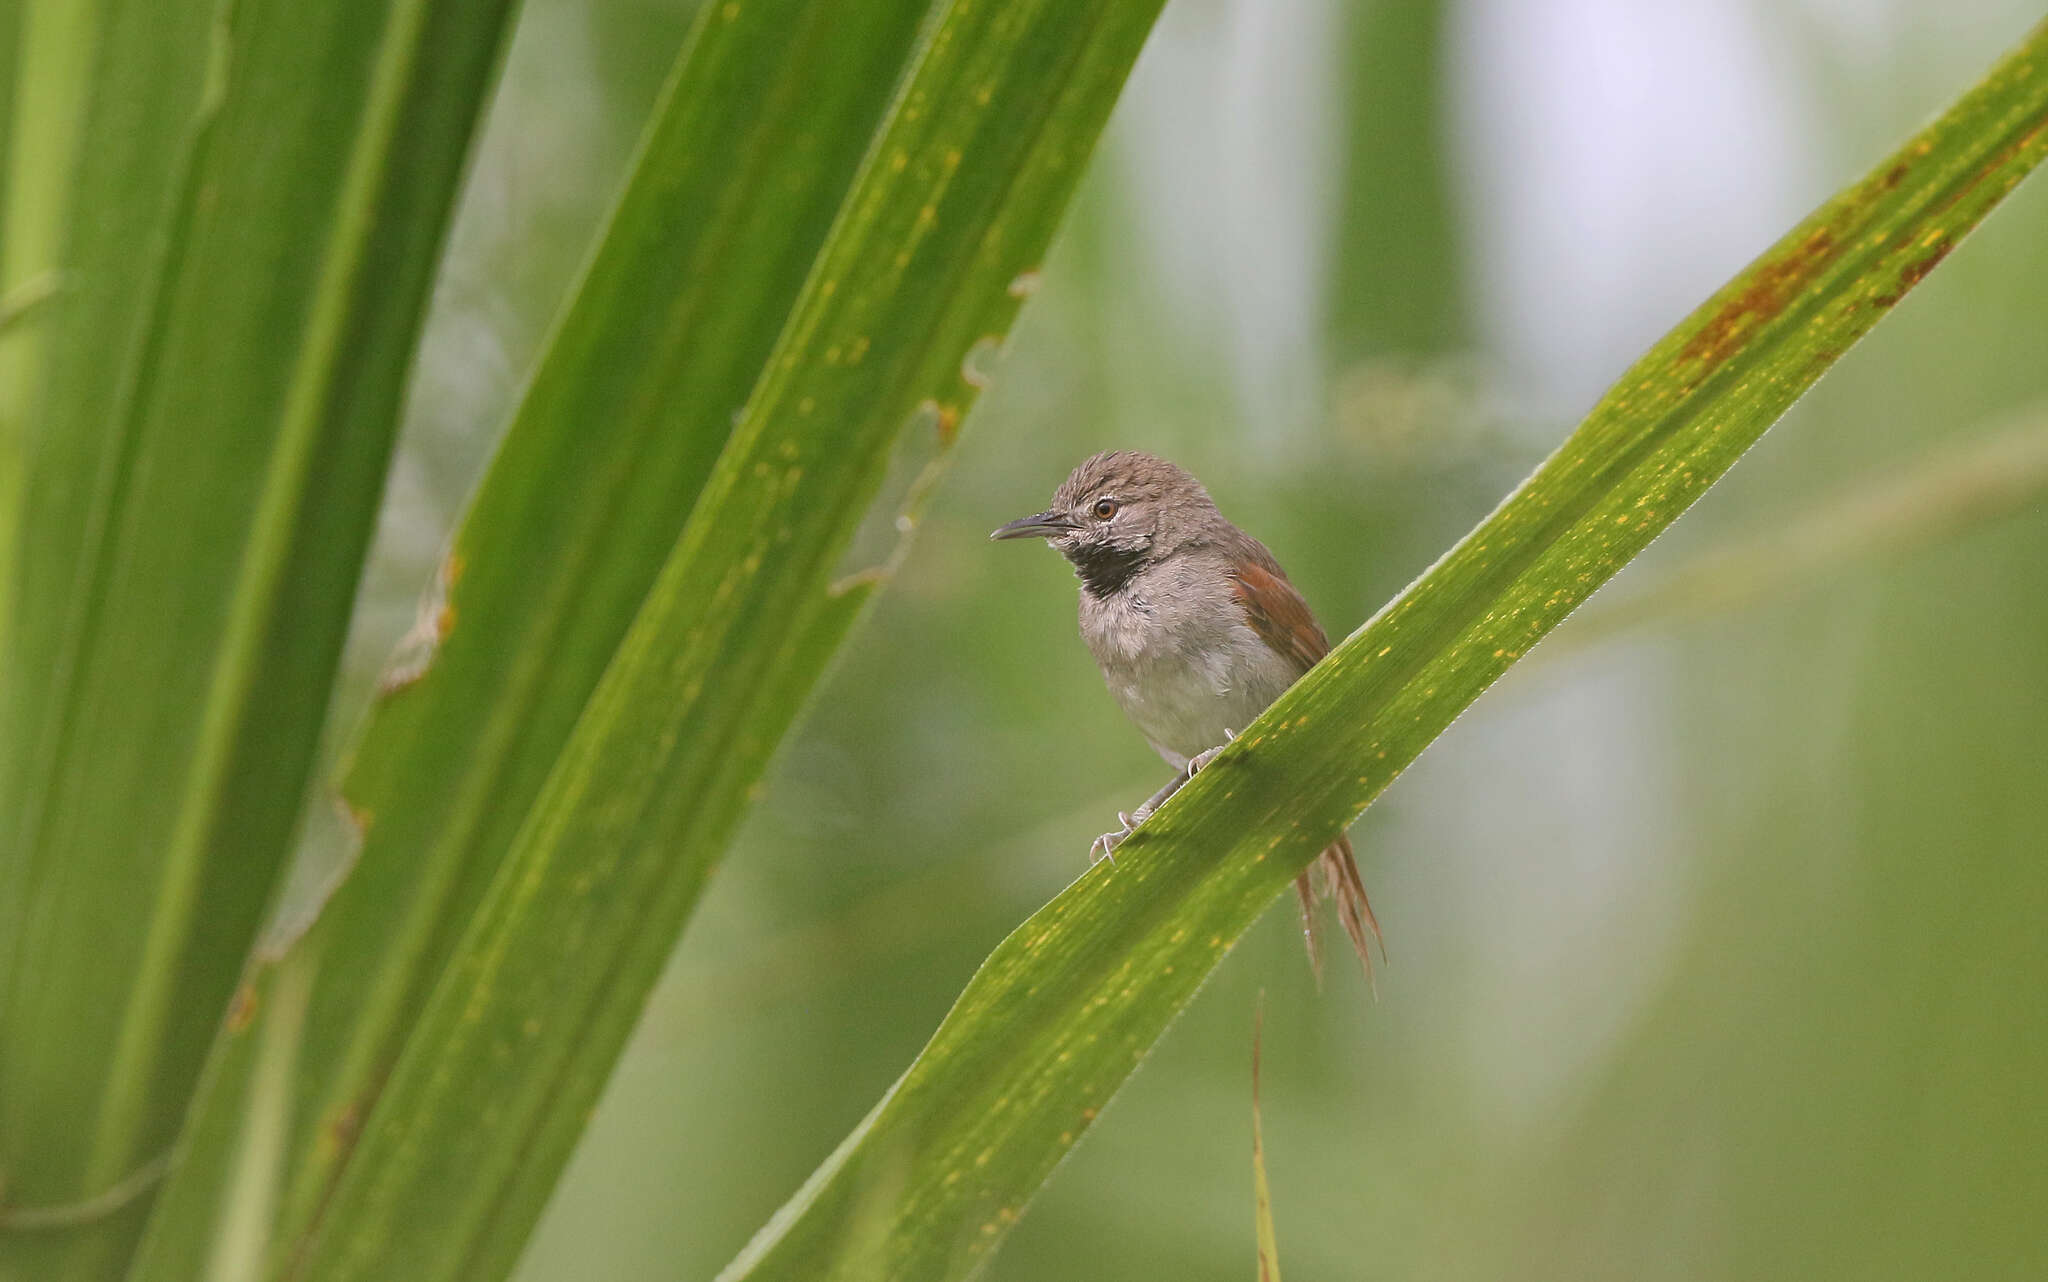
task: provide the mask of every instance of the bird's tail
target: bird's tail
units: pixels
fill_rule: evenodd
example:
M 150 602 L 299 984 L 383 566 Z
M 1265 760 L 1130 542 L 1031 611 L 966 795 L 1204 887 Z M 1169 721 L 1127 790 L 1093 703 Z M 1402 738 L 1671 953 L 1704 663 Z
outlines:
M 1343 837 L 1320 854 L 1318 861 L 1295 880 L 1302 914 L 1305 938 L 1310 961 L 1320 983 L 1322 971 L 1321 948 L 1314 910 L 1319 894 L 1315 873 L 1320 872 L 1321 895 L 1335 899 L 1343 927 L 1364 968 L 1369 983 L 1375 982 L 1371 947 L 1378 943 L 1383 959 L 1386 952 L 1381 934 L 1364 889 L 1348 837 Z

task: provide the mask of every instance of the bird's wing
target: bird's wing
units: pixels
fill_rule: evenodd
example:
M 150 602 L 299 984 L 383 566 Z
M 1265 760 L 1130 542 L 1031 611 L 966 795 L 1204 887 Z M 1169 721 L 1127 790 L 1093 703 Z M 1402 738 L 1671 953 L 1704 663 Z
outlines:
M 1233 590 L 1251 626 L 1270 647 L 1294 660 L 1304 673 L 1329 652 L 1329 641 L 1302 597 L 1267 553 L 1264 557 L 1242 556 L 1233 557 Z

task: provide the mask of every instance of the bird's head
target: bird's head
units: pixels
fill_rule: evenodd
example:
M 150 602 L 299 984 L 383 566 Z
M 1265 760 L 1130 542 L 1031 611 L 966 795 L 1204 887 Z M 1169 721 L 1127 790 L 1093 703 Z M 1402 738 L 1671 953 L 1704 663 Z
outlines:
M 1069 560 L 1090 591 L 1099 594 L 1118 589 L 1137 571 L 1200 538 L 1220 517 L 1206 490 L 1191 474 L 1165 459 L 1132 450 L 1099 453 L 1083 462 L 1061 483 L 1048 509 L 1008 523 L 990 534 L 993 540 L 1042 537 Z

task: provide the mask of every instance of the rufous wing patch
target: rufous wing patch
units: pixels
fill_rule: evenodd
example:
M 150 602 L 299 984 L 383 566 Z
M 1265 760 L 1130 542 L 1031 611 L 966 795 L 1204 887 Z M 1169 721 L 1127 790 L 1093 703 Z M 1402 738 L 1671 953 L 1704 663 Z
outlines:
M 1329 652 L 1329 641 L 1302 597 L 1282 573 L 1250 561 L 1240 560 L 1233 569 L 1233 589 L 1250 625 L 1272 649 L 1294 660 L 1300 672 L 1305 672 Z

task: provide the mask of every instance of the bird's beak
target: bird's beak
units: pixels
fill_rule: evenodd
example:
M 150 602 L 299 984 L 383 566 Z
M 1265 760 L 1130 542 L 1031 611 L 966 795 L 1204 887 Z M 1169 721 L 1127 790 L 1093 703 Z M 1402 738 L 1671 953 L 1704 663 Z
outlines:
M 1072 522 L 1062 514 L 1052 511 L 1046 511 L 1014 520 L 993 531 L 989 536 L 993 541 L 1033 537 L 1055 537 L 1071 531 L 1073 527 Z

